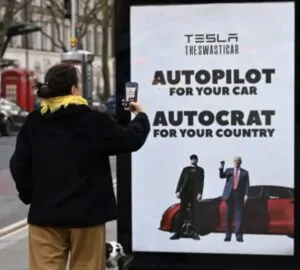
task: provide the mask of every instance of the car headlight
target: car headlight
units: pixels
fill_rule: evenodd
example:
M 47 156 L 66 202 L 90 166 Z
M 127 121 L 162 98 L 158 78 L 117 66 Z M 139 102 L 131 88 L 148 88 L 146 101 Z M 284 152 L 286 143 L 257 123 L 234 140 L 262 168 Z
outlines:
M 27 117 L 29 113 L 26 111 L 21 111 L 20 114 L 20 116 L 25 117 Z
M 18 113 L 18 110 L 10 110 L 10 114 L 16 116 L 14 115 L 18 115 L 19 111 Z

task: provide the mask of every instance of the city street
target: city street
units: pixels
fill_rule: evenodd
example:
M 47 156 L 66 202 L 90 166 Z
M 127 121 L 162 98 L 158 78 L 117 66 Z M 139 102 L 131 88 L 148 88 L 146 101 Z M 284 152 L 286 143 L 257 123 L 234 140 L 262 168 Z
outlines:
M 2 238 L 0 238 L 0 270 L 28 270 L 28 264 L 27 247 L 28 243 L 27 238 L 27 227 L 26 227 L 12 234 Z M 106 225 L 107 237 L 108 241 L 112 240 L 116 240 L 116 222 L 111 222 Z
M 11 178 L 9 171 L 9 161 L 15 146 L 16 137 L 0 137 L 0 231 L 15 223 L 26 218 L 28 210 L 28 207 L 24 205 L 19 201 L 13 180 Z M 0 237 L 0 270 L 23 270 L 27 269 L 27 227 L 22 228 L 5 236 Z M 116 223 L 112 222 L 107 225 L 107 240 L 116 240 Z M 111 164 L 113 179 L 116 180 L 116 161 L 115 157 L 111 157 Z

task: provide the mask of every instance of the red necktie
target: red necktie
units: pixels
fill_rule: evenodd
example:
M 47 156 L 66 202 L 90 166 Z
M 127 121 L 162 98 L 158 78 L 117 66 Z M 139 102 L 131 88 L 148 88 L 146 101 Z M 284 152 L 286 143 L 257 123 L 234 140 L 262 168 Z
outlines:
M 233 188 L 235 191 L 238 187 L 239 179 L 238 173 L 238 169 L 235 169 L 234 177 L 233 182 Z

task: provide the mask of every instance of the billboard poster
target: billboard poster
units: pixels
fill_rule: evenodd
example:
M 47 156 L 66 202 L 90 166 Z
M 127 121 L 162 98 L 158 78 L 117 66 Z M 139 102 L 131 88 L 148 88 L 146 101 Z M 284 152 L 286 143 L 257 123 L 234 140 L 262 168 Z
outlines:
M 158 252 L 201 253 L 267 255 L 294 255 L 294 2 L 279 3 L 253 3 L 152 6 L 131 6 L 130 22 L 131 28 L 131 81 L 139 82 L 139 100 L 149 115 L 152 127 L 151 133 L 144 147 L 132 156 L 132 239 L 133 251 Z

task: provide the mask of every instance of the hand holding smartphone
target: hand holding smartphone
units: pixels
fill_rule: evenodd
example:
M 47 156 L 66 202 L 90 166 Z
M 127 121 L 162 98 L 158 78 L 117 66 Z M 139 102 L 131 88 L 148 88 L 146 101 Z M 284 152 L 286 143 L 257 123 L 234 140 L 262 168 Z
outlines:
M 125 86 L 125 98 L 123 102 L 123 106 L 125 110 L 135 111 L 133 110 L 135 109 L 130 107 L 130 102 L 137 102 L 138 98 L 138 83 L 136 82 L 127 82 Z

